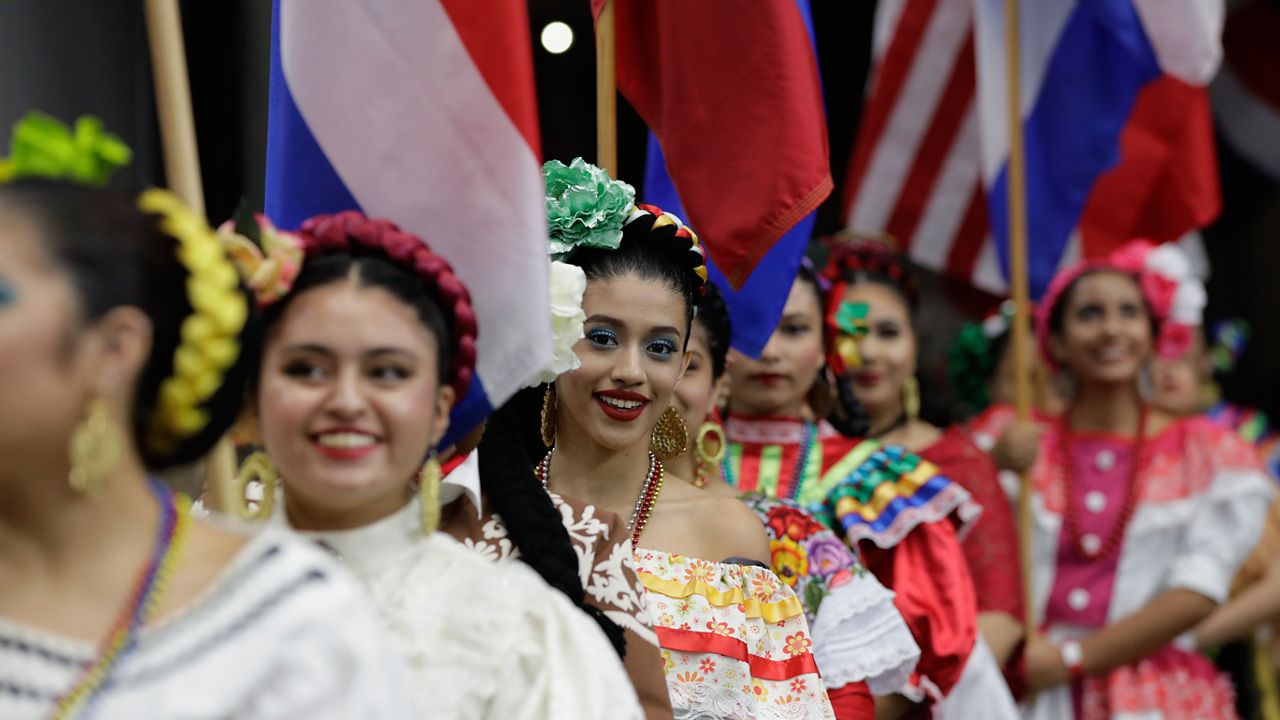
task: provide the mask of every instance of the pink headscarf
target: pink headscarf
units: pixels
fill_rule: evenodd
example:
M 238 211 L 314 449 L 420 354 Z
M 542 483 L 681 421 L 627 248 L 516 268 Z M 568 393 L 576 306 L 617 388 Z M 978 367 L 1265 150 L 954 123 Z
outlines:
M 1154 316 L 1157 327 L 1156 349 L 1159 357 L 1167 359 L 1181 356 L 1189 349 L 1194 338 L 1194 329 L 1200 325 L 1206 298 L 1204 287 L 1192 274 L 1190 263 L 1181 249 L 1171 244 L 1157 245 L 1148 240 L 1133 240 L 1104 258 L 1083 261 L 1057 274 L 1051 282 L 1037 309 L 1035 320 L 1036 331 L 1042 353 L 1051 366 L 1056 367 L 1051 351 L 1049 319 L 1066 289 L 1084 274 L 1100 271 L 1119 271 L 1135 277 Z

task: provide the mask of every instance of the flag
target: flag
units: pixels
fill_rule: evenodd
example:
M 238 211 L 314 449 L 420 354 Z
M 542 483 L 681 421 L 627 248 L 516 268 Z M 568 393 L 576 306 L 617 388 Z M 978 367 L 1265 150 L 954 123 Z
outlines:
M 709 277 L 721 291 L 729 311 L 732 325 L 731 347 L 751 357 L 758 357 L 776 328 L 803 258 L 816 221 L 816 211 L 810 213 L 782 235 L 753 270 L 739 289 L 735 289 L 711 258 L 708 262 Z M 685 218 L 684 206 L 677 193 L 657 136 L 649 132 L 643 191 L 645 201 Z M 808 33 L 809 51 L 815 54 L 811 10 L 808 0 L 796 0 Z M 695 225 L 695 231 L 702 231 Z
M 755 3 L 749 13 L 735 0 L 610 0 L 616 7 L 617 86 L 660 140 L 671 176 L 692 227 L 698 232 L 711 257 L 730 287 L 741 289 L 753 270 L 783 235 L 819 206 L 831 191 L 827 137 L 816 61 L 802 12 L 794 2 Z M 592 0 L 598 14 L 605 0 Z
M 1218 63 L 1221 2 L 1193 0 L 1039 0 L 1020 4 L 1021 68 L 1032 293 L 1038 295 L 1058 267 L 1084 257 L 1099 257 L 1135 236 L 1172 240 L 1211 221 L 1221 206 L 1205 85 Z M 868 101 L 849 166 L 844 208 L 850 227 L 889 232 L 915 262 L 994 292 L 1007 290 L 1007 127 L 1003 0 L 885 0 L 878 9 Z
M 265 209 L 278 226 L 291 229 L 312 215 L 353 208 L 394 222 L 422 238 L 452 264 L 458 276 L 471 290 L 479 327 L 477 376 L 467 396 L 456 405 L 446 443 L 476 425 L 551 359 L 547 240 L 529 24 L 524 0 L 497 0 L 480 4 L 465 0 L 274 0 Z
M 1280 6 L 1268 0 L 1246 0 L 1232 10 L 1227 19 L 1224 34 L 1225 63 L 1210 87 L 1215 118 L 1225 140 L 1233 150 L 1276 181 L 1280 181 L 1280 76 L 1275 72 L 1280 65 Z

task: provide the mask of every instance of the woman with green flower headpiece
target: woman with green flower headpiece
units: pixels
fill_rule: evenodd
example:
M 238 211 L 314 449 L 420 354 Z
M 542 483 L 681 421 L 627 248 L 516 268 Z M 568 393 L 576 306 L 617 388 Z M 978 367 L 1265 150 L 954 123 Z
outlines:
M 573 346 L 574 359 L 545 389 L 540 429 L 547 451 L 537 471 L 547 489 L 625 518 L 635 566 L 644 589 L 644 606 L 635 612 L 652 617 L 675 717 L 724 718 L 778 717 L 780 705 L 788 707 L 788 717 L 831 718 L 833 712 L 813 658 L 811 635 L 798 598 L 768 567 L 768 541 L 755 514 L 734 499 L 708 493 L 669 474 L 663 463 L 685 452 L 689 432 L 673 402 L 673 393 L 688 365 L 691 322 L 706 281 L 705 259 L 696 235 L 676 217 L 651 206 L 634 204 L 634 190 L 579 159 L 567 166 L 554 160 L 545 165 L 551 257 L 580 268 L 585 276 L 582 334 Z
M 189 501 L 157 480 L 154 473 L 203 456 L 235 420 L 256 360 L 257 334 L 246 297 L 211 228 L 170 194 L 154 189 L 138 195 L 100 188 L 110 170 L 128 160 L 129 149 L 92 119 L 80 119 L 74 132 L 48 116 L 31 115 L 18 126 L 0 194 L 0 394 L 7 410 L 0 419 L 0 715 L 8 720 L 59 718 L 408 718 L 404 674 L 362 593 L 333 560 L 309 544 L 276 531 L 249 536 L 191 517 Z

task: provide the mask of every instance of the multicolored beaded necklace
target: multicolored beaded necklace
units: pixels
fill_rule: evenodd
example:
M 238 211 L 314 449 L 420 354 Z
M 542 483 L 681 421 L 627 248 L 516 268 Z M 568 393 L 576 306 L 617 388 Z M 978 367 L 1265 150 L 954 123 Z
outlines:
M 1106 540 L 1091 550 L 1084 541 L 1080 528 L 1079 512 L 1074 502 L 1075 494 L 1075 473 L 1073 449 L 1074 443 L 1074 434 L 1070 424 L 1070 411 L 1064 413 L 1060 430 L 1063 477 L 1065 525 L 1073 548 L 1084 558 L 1091 561 L 1106 557 L 1116 550 L 1122 540 L 1128 524 L 1136 508 L 1139 490 L 1141 460 L 1145 443 L 1148 414 L 1148 408 L 1144 403 L 1140 409 L 1138 425 L 1131 458 L 1124 503 L 1120 516 L 1112 528 Z
M 664 483 L 665 471 L 663 464 L 653 453 L 649 451 L 649 467 L 644 484 L 636 500 L 627 528 L 631 535 L 633 547 L 638 547 L 639 540 L 651 516 Z M 548 486 L 551 460 L 554 452 L 554 446 L 536 467 L 537 476 L 545 490 Z
M 803 425 L 803 431 L 796 460 L 786 498 L 795 501 L 798 497 L 805 477 L 812 448 L 817 435 L 817 423 L 807 420 Z M 725 457 L 721 462 L 722 476 L 731 487 L 739 488 L 738 478 L 733 475 L 730 459 L 730 454 L 726 453 Z M 753 488 L 747 492 L 759 489 Z
M 190 526 L 190 501 L 186 496 L 174 493 L 157 481 L 152 481 L 151 490 L 161 508 L 162 515 L 152 555 L 139 577 L 134 590 L 103 645 L 96 660 L 73 686 L 57 701 L 53 720 L 63 720 L 88 711 L 120 662 L 136 647 L 140 632 L 154 616 L 165 596 L 185 546 Z

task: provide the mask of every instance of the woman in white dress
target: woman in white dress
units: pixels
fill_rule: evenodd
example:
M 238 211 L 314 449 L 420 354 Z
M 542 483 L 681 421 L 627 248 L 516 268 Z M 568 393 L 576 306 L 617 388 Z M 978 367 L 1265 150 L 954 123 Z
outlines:
M 0 396 L 6 405 L 0 424 L 0 716 L 8 720 L 56 718 L 405 718 L 406 676 L 360 589 L 336 563 L 309 545 L 276 531 L 246 537 L 189 517 L 189 502 L 152 478 L 152 472 L 202 456 L 235 419 L 256 345 L 244 295 L 211 230 L 170 195 L 156 190 L 137 196 L 32 176 L 23 156 L 8 165 L 14 184 L 0 185 Z M 102 157 L 73 154 L 62 167 L 39 165 L 44 177 L 102 165 Z M 68 129 L 40 115 L 19 129 L 70 140 Z M 125 149 L 112 138 L 98 136 L 90 149 Z
M 612 645 L 594 621 L 522 564 L 492 565 L 436 529 L 439 515 L 439 468 L 432 451 L 445 432 L 453 402 L 467 391 L 474 365 L 476 325 L 468 294 L 443 258 L 431 252 L 423 241 L 387 222 L 347 212 L 306 221 L 296 237 L 303 255 L 296 277 L 276 278 L 271 288 L 257 288 L 260 299 L 276 299 L 265 311 L 267 333 L 255 402 L 264 445 L 284 482 L 283 509 L 273 517 L 323 544 L 341 557 L 374 597 L 384 622 L 410 666 L 418 710 L 423 716 L 457 718 L 639 718 L 641 714 L 634 690 Z

